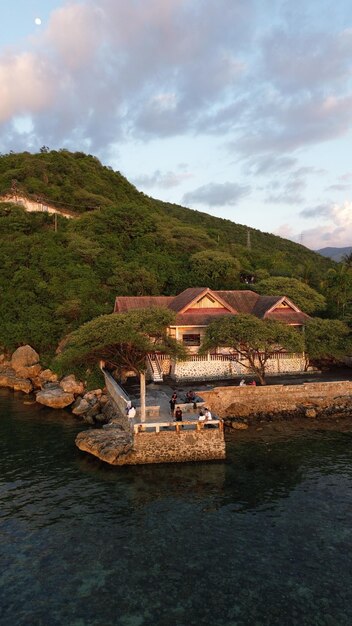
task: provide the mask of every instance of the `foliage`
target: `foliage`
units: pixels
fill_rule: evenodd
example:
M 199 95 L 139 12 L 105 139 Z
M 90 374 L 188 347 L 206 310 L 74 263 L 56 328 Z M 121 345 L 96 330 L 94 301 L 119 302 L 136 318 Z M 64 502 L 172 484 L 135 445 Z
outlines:
M 261 384 L 265 384 L 265 371 L 267 360 L 274 354 L 283 350 L 294 352 L 299 352 L 303 350 L 303 337 L 300 332 L 289 326 L 273 320 L 262 320 L 252 315 L 242 314 L 243 315 L 226 316 L 211 323 L 206 330 L 204 342 L 201 348 L 201 354 L 219 347 L 229 347 L 235 361 L 240 362 L 258 377 Z M 248 365 L 242 363 L 244 359 L 248 361 Z
M 86 323 L 71 334 L 62 352 L 56 359 L 55 363 L 60 372 L 70 368 L 94 366 L 99 360 L 103 360 L 109 365 L 114 368 L 131 370 L 138 374 L 146 370 L 146 355 L 154 351 L 167 352 L 173 354 L 181 353 L 181 347 L 171 338 L 166 333 L 166 327 L 174 321 L 175 314 L 167 309 L 161 308 L 152 308 L 133 311 L 129 313 L 102 315 Z
M 336 269 L 330 269 L 327 273 L 325 280 L 325 287 L 327 296 L 328 308 L 330 315 L 352 323 L 352 270 L 347 259 L 347 263 L 345 262 L 338 265 Z
M 352 353 L 352 338 L 348 326 L 342 321 L 334 319 L 329 319 L 311 318 L 307 323 L 305 327 L 305 337 L 306 367 L 313 362 L 318 362 L 327 359 L 339 359 Z
M 28 342 L 43 355 L 52 356 L 58 342 L 66 335 L 94 317 L 112 312 L 115 295 L 175 295 L 189 286 L 208 286 L 219 289 L 248 288 L 238 283 L 238 276 L 242 270 L 260 278 L 277 273 L 278 268 L 293 277 L 308 276 L 317 286 L 322 283 L 329 269 L 338 267 L 333 262 L 293 242 L 193 210 L 152 199 L 140 192 L 119 173 L 103 165 L 92 155 L 64 150 L 55 151 L 43 146 L 39 154 L 21 153 L 0 156 L 0 195 L 10 192 L 16 196 L 22 195 L 70 211 L 75 219 L 57 218 L 57 233 L 53 216 L 44 212 L 27 213 L 19 206 L 7 203 L 0 204 L 0 317 L 0 343 L 9 350 Z M 315 273 L 307 273 L 307 267 L 314 267 Z M 247 245 L 249 231 L 251 247 Z
M 281 296 L 285 295 L 302 310 L 307 314 L 311 314 L 325 309 L 326 303 L 324 296 L 313 289 L 301 281 L 294 278 L 289 278 L 280 276 L 264 279 L 254 286 L 255 291 L 263 295 L 276 295 Z
M 239 279 L 240 266 L 239 262 L 228 253 L 216 250 L 203 250 L 191 256 L 190 262 L 194 277 L 195 284 L 201 286 L 205 286 L 215 290 L 220 289 L 233 289 L 238 287 Z

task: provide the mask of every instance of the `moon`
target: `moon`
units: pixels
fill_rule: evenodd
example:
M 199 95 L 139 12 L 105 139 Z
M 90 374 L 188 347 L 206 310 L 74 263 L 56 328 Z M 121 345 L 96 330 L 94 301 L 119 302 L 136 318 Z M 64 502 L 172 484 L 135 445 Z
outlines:
M 36 17 L 34 21 L 37 26 L 40 26 L 42 22 L 41 18 L 37 17 Z

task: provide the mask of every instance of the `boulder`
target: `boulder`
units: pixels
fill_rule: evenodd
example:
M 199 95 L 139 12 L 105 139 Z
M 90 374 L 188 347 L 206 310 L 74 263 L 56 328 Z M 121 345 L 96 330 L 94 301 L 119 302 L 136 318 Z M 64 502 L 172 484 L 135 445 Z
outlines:
M 316 409 L 312 408 L 307 408 L 305 412 L 305 416 L 308 418 L 316 418 L 317 414 Z
M 58 378 L 57 374 L 56 374 L 49 369 L 47 369 L 40 372 L 40 379 L 44 382 L 57 382 Z
M 81 382 L 76 380 L 76 379 L 74 375 L 68 375 L 61 380 L 59 384 L 63 391 L 69 393 L 76 394 L 74 395 L 81 394 L 82 394 L 84 390 L 84 384 Z
M 55 387 L 57 388 L 44 389 L 36 393 L 36 401 L 39 403 L 52 408 L 56 408 L 60 409 L 68 406 L 74 402 L 74 397 L 73 393 L 63 391 L 60 387 Z
M 32 382 L 28 379 L 27 379 L 16 377 L 14 381 L 13 387 L 14 391 L 21 391 L 28 394 L 29 393 L 33 390 Z
M 22 346 L 15 350 L 12 356 L 11 361 L 11 366 L 16 372 L 22 368 L 30 367 L 39 363 L 39 355 L 31 346 L 27 345 L 26 346 Z
M 80 416 L 84 414 L 90 409 L 90 405 L 88 401 L 85 399 L 79 396 L 74 403 L 72 407 L 72 413 L 75 415 Z
M 34 379 L 38 377 L 42 369 L 39 363 L 38 363 L 31 366 L 23 367 L 17 369 L 16 372 L 17 376 L 24 378 Z
M 88 401 L 96 400 L 96 399 L 101 397 L 102 395 L 102 390 L 100 389 L 94 389 L 96 390 L 92 390 L 86 393 L 85 392 L 84 399 L 86 399 Z
M 133 443 L 131 434 L 120 430 L 116 428 L 108 429 L 95 429 L 87 430 L 78 434 L 76 438 L 76 444 L 79 449 L 93 455 L 106 462 L 114 465 L 118 463 L 119 458 L 126 456 L 133 450 Z

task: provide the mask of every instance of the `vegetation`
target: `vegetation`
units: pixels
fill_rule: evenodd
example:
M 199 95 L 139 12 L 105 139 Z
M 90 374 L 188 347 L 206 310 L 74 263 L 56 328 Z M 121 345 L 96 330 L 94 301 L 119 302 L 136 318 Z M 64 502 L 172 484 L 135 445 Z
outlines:
M 98 361 L 105 361 L 106 365 L 119 370 L 130 370 L 140 377 L 141 391 L 141 419 L 145 419 L 145 381 L 146 359 L 147 354 L 156 350 L 170 354 L 184 356 L 182 347 L 166 334 L 166 328 L 174 320 L 175 314 L 168 310 L 155 308 L 146 310 L 138 310 L 119 315 L 113 314 L 100 316 L 83 325 L 71 334 L 61 353 L 56 359 L 56 368 L 61 374 L 67 370 L 74 371 L 80 377 L 84 379 L 86 375 L 87 366 L 94 367 Z
M 302 310 L 308 314 L 312 314 L 318 311 L 323 311 L 326 307 L 326 302 L 324 296 L 313 289 L 303 282 L 295 278 L 279 277 L 271 277 L 261 281 L 255 286 L 255 290 L 262 295 L 285 295 L 290 299 Z
M 262 385 L 266 384 L 265 375 L 266 363 L 274 354 L 284 350 L 291 352 L 301 352 L 304 347 L 303 335 L 292 327 L 273 320 L 262 320 L 252 315 L 246 314 L 227 316 L 212 322 L 207 328 L 203 345 L 201 349 L 202 354 L 219 347 L 227 347 L 231 348 L 233 359 L 246 367 L 250 372 L 257 376 Z M 248 360 L 248 366 L 243 363 L 243 359 Z
M 315 318 L 311 318 L 307 323 L 305 327 L 305 342 L 306 364 L 306 370 L 310 364 L 316 364 L 320 365 L 325 361 L 338 360 L 347 354 L 351 354 L 352 348 L 352 339 L 350 335 L 350 330 L 347 324 L 339 320 L 335 320 Z
M 337 304 L 332 274 L 340 272 L 340 266 L 300 245 L 272 235 L 199 212 L 153 199 L 141 193 L 118 172 L 102 165 L 95 157 L 78 152 L 51 151 L 44 146 L 40 154 L 20 153 L 0 156 L 0 196 L 10 192 L 17 199 L 20 195 L 70 211 L 75 219 L 58 218 L 56 231 L 53 216 L 42 212 L 28 214 L 19 205 L 0 203 L 0 318 L 0 345 L 9 350 L 29 342 L 49 361 L 61 339 L 92 318 L 111 313 L 116 295 L 173 295 L 190 286 L 207 286 L 220 289 L 260 289 L 266 278 L 281 277 L 295 281 L 303 291 L 308 286 L 317 292 L 314 298 L 326 296 L 328 305 L 326 316 L 347 315 L 351 287 L 346 287 L 341 303 Z M 249 286 L 241 281 L 240 275 L 254 275 L 256 281 Z M 345 270 L 350 280 L 351 268 Z

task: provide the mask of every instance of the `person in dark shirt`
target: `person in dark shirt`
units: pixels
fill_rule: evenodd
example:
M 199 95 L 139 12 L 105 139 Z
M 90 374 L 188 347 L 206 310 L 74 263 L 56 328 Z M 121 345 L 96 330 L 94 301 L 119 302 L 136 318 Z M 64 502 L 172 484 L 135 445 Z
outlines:
M 169 400 L 170 407 L 170 411 L 172 416 L 174 416 L 174 412 L 177 398 L 177 394 L 178 393 L 174 392 L 171 397 L 170 402 Z
M 182 409 L 179 407 L 177 407 L 175 413 L 175 420 L 179 422 L 180 421 L 182 421 Z

